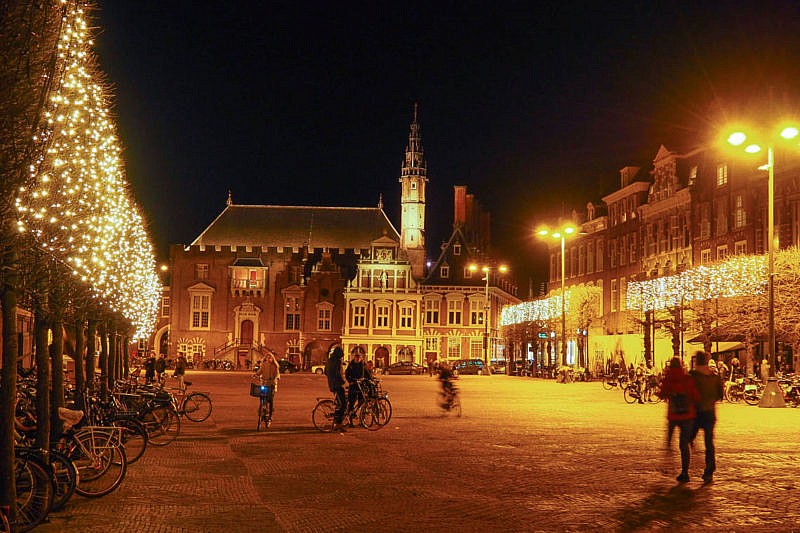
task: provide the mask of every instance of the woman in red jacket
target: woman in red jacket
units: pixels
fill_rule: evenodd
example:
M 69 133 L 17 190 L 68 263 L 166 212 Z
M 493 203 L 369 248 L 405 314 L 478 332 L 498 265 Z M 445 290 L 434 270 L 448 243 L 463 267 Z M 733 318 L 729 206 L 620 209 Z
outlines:
M 681 360 L 675 356 L 670 362 L 666 377 L 662 383 L 659 396 L 668 401 L 668 410 L 667 414 L 668 424 L 667 445 L 671 444 L 671 434 L 676 426 L 680 429 L 679 442 L 681 457 L 681 472 L 676 481 L 683 483 L 689 481 L 688 471 L 690 460 L 690 441 L 696 414 L 696 405 L 700 400 L 699 393 L 692 378 L 683 370 Z

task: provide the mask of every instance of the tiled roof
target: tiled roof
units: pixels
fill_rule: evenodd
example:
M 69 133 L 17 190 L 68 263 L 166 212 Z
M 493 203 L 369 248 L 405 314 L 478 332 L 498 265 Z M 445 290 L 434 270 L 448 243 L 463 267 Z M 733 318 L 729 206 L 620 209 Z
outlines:
M 228 205 L 223 211 L 193 243 L 193 245 L 302 247 L 307 245 L 312 248 L 369 248 L 372 241 L 385 235 L 399 242 L 399 235 L 380 207 L 360 208 L 292 206 Z

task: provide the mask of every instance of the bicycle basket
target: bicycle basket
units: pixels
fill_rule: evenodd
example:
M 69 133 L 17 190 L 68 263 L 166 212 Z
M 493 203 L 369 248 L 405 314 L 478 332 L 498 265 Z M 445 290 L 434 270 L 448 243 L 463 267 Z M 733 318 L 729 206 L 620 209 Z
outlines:
M 250 396 L 256 397 L 267 396 L 271 395 L 272 391 L 272 386 L 264 385 L 256 383 L 250 383 Z

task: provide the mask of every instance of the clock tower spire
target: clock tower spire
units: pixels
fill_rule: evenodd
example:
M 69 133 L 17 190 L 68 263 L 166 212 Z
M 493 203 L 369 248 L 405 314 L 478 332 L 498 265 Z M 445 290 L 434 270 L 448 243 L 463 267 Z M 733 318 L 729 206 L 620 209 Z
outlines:
M 415 103 L 407 147 L 399 181 L 401 185 L 401 248 L 407 252 L 411 264 L 414 277 L 420 278 L 424 275 L 425 249 L 425 211 L 427 175 L 427 168 L 423 149 L 418 116 L 418 103 Z

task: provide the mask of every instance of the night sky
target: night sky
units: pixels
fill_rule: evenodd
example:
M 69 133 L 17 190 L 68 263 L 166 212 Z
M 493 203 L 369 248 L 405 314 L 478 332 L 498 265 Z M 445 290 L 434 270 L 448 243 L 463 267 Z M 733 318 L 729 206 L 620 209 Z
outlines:
M 130 182 L 142 207 L 161 261 L 172 243 L 189 243 L 223 210 L 229 189 L 236 204 L 374 206 L 382 192 L 389 219 L 399 228 L 399 175 L 414 101 L 419 102 L 423 141 L 428 165 L 428 247 L 432 256 L 451 231 L 453 185 L 464 184 L 492 214 L 497 257 L 510 261 L 525 295 L 529 276 L 543 281 L 546 247 L 532 237 L 534 227 L 600 199 L 619 187 L 619 169 L 625 165 L 648 166 L 662 143 L 677 150 L 707 142 L 727 119 L 754 113 L 768 95 L 794 109 L 800 93 L 800 2 L 539 2 L 535 3 L 471 2 L 213 2 L 178 0 L 99 1 L 97 51 L 111 88 Z

